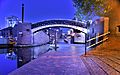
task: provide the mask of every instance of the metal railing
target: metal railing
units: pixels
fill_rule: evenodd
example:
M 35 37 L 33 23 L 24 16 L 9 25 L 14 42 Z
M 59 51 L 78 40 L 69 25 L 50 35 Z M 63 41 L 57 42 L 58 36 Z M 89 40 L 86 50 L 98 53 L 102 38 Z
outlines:
M 101 35 L 95 37 L 88 40 L 87 41 L 86 43 L 88 43 L 101 37 L 104 37 L 108 35 L 109 33 L 110 35 L 110 32 L 106 32 L 108 33 L 105 33 Z M 107 37 L 103 39 L 97 42 L 96 42 L 93 44 L 89 46 L 87 46 L 87 50 L 88 49 L 92 47 L 101 43 L 109 39 L 107 38 L 109 37 Z

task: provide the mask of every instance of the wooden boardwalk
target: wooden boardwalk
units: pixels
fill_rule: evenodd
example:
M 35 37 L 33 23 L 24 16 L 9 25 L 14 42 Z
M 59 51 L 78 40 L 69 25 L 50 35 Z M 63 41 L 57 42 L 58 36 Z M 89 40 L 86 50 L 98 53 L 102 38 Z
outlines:
M 57 52 L 51 52 L 44 55 L 34 60 L 20 68 L 10 73 L 9 75 L 120 75 L 120 50 L 119 46 L 114 46 L 115 44 L 114 41 L 112 45 L 111 42 L 107 42 L 102 45 L 101 45 L 94 49 L 88 52 L 86 56 L 82 55 L 83 56 L 76 55 L 76 51 L 75 53 L 74 51 L 67 55 L 68 54 L 65 54 Z M 120 44 L 118 43 L 116 43 L 118 45 Z

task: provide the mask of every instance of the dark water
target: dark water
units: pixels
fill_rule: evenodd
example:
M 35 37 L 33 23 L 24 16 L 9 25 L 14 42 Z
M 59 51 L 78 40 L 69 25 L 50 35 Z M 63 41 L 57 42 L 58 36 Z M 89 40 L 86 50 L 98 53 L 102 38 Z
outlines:
M 32 59 L 32 49 L 34 48 L 16 48 L 18 49 L 14 48 L 10 48 L 8 49 L 0 49 L 0 75 L 7 75 L 11 72 L 18 68 L 31 61 Z
M 10 53 L 7 53 L 7 49 L 0 49 L 0 75 L 6 75 L 10 72 L 16 69 L 17 69 L 17 58 L 16 60 L 17 57 L 13 51 L 10 55 Z
M 0 75 L 7 75 L 11 72 L 20 67 L 29 62 L 35 58 L 39 57 L 38 56 L 38 55 L 42 55 L 42 54 L 46 53 L 49 47 L 49 45 L 44 45 L 37 47 L 23 48 L 14 48 L 0 49 Z

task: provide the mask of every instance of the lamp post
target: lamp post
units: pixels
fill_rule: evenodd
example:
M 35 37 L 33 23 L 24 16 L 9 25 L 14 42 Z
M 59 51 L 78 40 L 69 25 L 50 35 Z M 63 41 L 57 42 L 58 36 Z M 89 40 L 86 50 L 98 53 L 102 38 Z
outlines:
M 91 22 L 87 21 L 86 30 L 87 28 L 87 33 L 85 33 L 85 57 L 87 54 L 87 45 L 88 41 L 87 43 L 87 37 L 89 37 L 89 30 L 88 30 L 90 27 L 90 23 Z
M 87 44 L 87 37 L 86 39 L 87 35 L 85 32 L 85 57 L 87 53 L 87 47 L 86 42 Z
M 32 54 L 32 59 L 34 59 L 34 49 L 33 47 Z M 33 35 L 33 40 L 32 38 L 33 42 L 33 46 L 34 44 L 34 32 Z
M 55 51 L 57 51 L 57 31 L 55 29 Z
M 57 46 L 57 32 L 60 30 L 55 30 L 55 50 L 56 52 L 58 47 Z

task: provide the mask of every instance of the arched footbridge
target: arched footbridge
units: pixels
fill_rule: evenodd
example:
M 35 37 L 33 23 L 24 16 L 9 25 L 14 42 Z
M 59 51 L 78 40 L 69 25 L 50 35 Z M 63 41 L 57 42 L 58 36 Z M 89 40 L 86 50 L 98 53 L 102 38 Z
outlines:
M 71 20 L 47 20 L 45 21 L 39 22 L 32 24 L 32 32 L 35 33 L 41 30 L 49 28 L 58 27 L 63 27 L 75 29 L 80 31 L 84 33 L 87 33 L 87 29 L 85 24 L 79 21 Z

